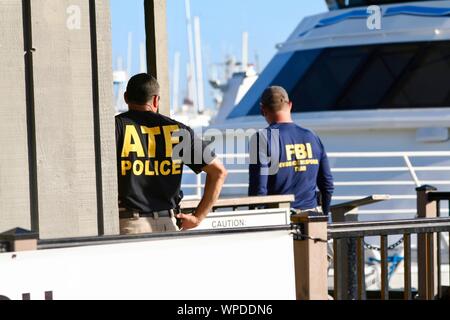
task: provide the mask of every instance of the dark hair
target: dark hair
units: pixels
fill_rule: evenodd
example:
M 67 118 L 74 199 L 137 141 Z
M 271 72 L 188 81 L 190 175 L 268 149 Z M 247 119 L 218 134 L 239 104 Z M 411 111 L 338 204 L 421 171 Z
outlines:
M 129 102 L 137 104 L 145 104 L 151 101 L 154 96 L 159 96 L 160 92 L 160 87 L 158 82 L 156 78 L 146 73 L 134 75 L 128 82 L 126 94 Z
M 287 92 L 283 87 L 277 86 L 273 86 L 266 89 L 263 93 L 261 99 L 261 103 L 262 107 L 269 111 L 273 112 L 277 112 L 283 109 L 287 105 L 288 105 L 290 101 L 289 96 Z

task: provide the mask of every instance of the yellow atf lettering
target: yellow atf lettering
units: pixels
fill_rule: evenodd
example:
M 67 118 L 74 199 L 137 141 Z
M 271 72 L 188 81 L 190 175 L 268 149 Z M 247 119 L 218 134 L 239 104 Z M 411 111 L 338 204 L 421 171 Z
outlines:
M 170 126 L 164 126 L 163 129 L 165 140 L 166 152 L 166 156 L 167 158 L 171 158 L 173 154 L 173 146 L 180 143 L 180 138 L 178 137 L 174 137 L 172 133 L 180 131 L 179 130 L 179 126 L 177 125 L 172 125 Z
M 143 126 L 141 126 L 141 130 L 142 134 L 144 134 L 148 135 L 148 157 L 151 158 L 155 158 L 156 156 L 156 136 L 160 135 L 162 130 L 158 127 L 150 128 Z
M 131 153 L 136 153 L 137 157 L 141 158 L 145 157 L 144 149 L 141 142 L 139 135 L 134 125 L 127 125 L 126 128 L 125 132 L 124 143 L 122 153 L 122 158 L 127 158 L 129 157 Z

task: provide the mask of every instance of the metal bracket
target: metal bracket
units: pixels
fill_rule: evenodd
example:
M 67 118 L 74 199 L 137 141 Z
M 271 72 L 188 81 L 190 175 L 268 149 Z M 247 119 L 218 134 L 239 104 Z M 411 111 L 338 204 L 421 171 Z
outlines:
M 9 243 L 7 242 L 0 242 L 0 253 L 4 253 L 9 252 Z
M 305 225 L 303 224 L 296 224 L 291 226 L 293 230 L 291 234 L 293 235 L 294 241 L 304 241 L 308 239 L 308 238 L 304 236 L 305 232 Z

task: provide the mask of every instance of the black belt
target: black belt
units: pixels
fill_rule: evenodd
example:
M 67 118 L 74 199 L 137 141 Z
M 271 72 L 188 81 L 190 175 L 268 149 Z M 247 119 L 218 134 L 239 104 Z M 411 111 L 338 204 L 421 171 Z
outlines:
M 154 219 L 163 218 L 175 218 L 179 211 L 174 209 L 170 210 L 166 210 L 158 211 L 147 213 L 135 211 L 133 211 L 125 209 L 120 209 L 120 219 L 128 219 L 149 218 L 156 218 Z
M 291 209 L 291 214 L 303 214 L 307 213 L 311 216 L 325 216 L 321 210 L 322 209 L 316 208 L 308 210 L 295 209 Z

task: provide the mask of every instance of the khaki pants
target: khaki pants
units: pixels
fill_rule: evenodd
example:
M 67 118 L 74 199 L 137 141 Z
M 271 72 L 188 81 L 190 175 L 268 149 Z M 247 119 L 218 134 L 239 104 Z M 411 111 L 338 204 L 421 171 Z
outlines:
M 133 235 L 151 233 L 155 233 L 174 232 L 179 231 L 177 224 L 176 218 L 162 217 L 154 217 L 150 218 L 138 218 L 124 219 L 120 219 L 120 229 L 121 235 Z

